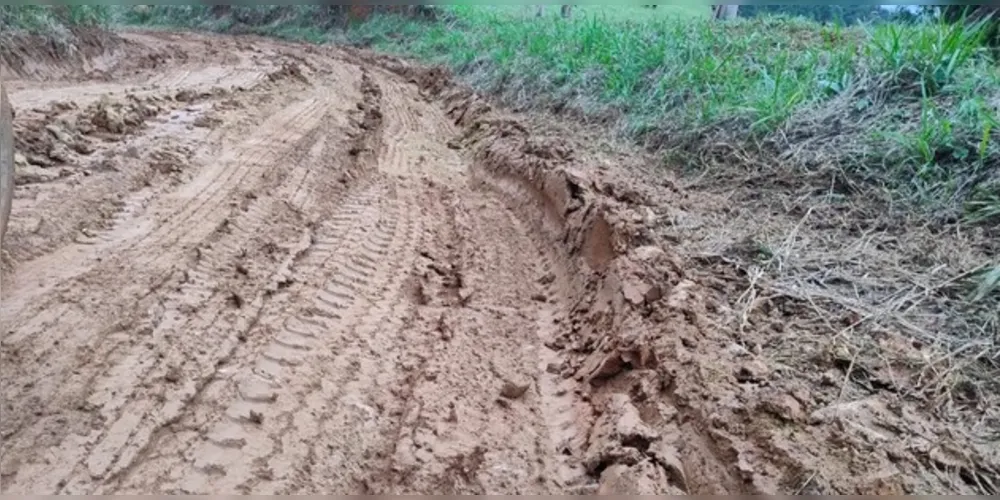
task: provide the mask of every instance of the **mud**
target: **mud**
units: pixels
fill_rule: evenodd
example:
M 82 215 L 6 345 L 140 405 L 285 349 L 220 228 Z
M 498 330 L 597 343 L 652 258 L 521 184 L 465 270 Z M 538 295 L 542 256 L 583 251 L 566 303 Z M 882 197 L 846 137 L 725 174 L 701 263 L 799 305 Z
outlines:
M 571 127 L 545 127 L 545 117 L 511 116 L 451 80 L 447 73 L 356 50 L 180 33 L 128 33 L 119 44 L 133 62 L 107 60 L 113 79 L 104 81 L 49 67 L 43 78 L 26 71 L 11 83 L 19 158 L 18 186 L 5 248 L 0 316 L 0 486 L 4 493 L 118 494 L 141 493 L 254 494 L 353 493 L 419 494 L 996 493 L 998 448 L 976 440 L 973 432 L 939 418 L 919 402 L 884 389 L 866 393 L 851 384 L 851 371 L 819 348 L 794 360 L 763 357 L 755 331 L 738 340 L 717 320 L 726 304 L 699 262 L 657 234 L 663 208 L 696 205 L 641 153 L 620 145 L 607 149 Z M 795 324 L 792 308 L 774 311 L 774 328 Z M 798 377 L 796 363 L 815 363 L 815 377 Z

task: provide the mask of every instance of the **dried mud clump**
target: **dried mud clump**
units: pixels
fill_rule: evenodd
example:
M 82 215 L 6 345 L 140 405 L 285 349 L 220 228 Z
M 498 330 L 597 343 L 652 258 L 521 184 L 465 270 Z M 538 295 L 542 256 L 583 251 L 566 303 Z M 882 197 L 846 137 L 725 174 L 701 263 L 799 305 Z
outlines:
M 1000 449 L 943 420 L 920 398 L 912 398 L 892 382 L 894 369 L 883 374 L 863 373 L 851 365 L 856 356 L 825 351 L 804 352 L 799 360 L 766 358 L 760 348 L 769 339 L 743 337 L 725 326 L 726 302 L 718 299 L 711 273 L 690 271 L 701 261 L 672 251 L 670 243 L 658 237 L 650 207 L 668 203 L 676 189 L 668 182 L 624 174 L 610 180 L 599 174 L 577 150 L 536 137 L 521 122 L 496 112 L 488 102 L 467 88 L 455 85 L 445 71 L 419 69 L 384 56 L 363 56 L 419 85 L 422 91 L 441 100 L 448 115 L 465 130 L 454 145 L 475 155 L 477 177 L 512 200 L 517 208 L 572 259 L 567 273 L 573 306 L 566 329 L 547 346 L 568 355 L 562 375 L 577 379 L 599 416 L 589 431 L 583 462 L 603 493 L 774 494 L 853 494 L 942 492 L 996 494 L 1000 479 Z M 812 362 L 830 369 L 802 372 L 797 366 Z
M 72 102 L 54 102 L 45 109 L 22 110 L 15 121 L 15 137 L 16 163 L 23 167 L 30 166 L 46 168 L 80 164 L 81 158 L 91 156 L 98 148 L 99 144 L 95 141 L 116 142 L 144 128 L 147 120 L 170 108 L 170 100 L 154 97 L 137 97 L 129 94 L 124 100 L 114 99 L 107 96 L 82 109 Z M 17 172 L 25 174 L 19 183 L 32 183 L 42 178 L 49 179 L 59 177 L 56 173 L 46 174 L 23 168 Z
M 352 176 L 372 167 L 375 161 L 375 154 L 381 144 L 382 134 L 383 114 L 381 110 L 382 96 L 382 91 L 365 69 L 362 75 L 361 84 L 362 101 L 357 103 L 357 109 L 361 114 L 360 119 L 355 122 L 356 130 L 352 134 L 347 153 L 351 158 L 347 172 L 343 175 Z M 342 177 L 342 182 L 346 182 L 349 177 Z
M 293 79 L 305 84 L 309 84 L 309 81 L 298 64 L 294 62 L 283 62 L 281 66 L 278 70 L 268 73 L 267 77 L 269 81 L 274 83 L 289 79 Z
M 155 98 L 149 98 L 141 99 L 130 95 L 126 101 L 113 101 L 109 99 L 102 99 L 84 110 L 78 120 L 78 127 L 86 134 L 102 134 L 122 135 L 133 132 L 143 127 L 146 120 L 157 115 L 165 109 Z
M 34 113 L 23 113 L 15 123 L 15 148 L 17 152 L 16 163 L 48 167 L 70 163 L 77 154 L 82 155 L 90 154 L 95 150 L 88 139 L 83 136 L 74 123 L 60 117 L 55 113 L 47 113 L 41 116 Z

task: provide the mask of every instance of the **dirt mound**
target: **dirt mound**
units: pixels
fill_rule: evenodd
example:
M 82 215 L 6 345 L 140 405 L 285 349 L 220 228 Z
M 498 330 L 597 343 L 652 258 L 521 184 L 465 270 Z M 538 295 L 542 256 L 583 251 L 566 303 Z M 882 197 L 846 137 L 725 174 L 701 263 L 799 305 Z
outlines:
M 146 119 L 153 117 L 160 113 L 163 109 L 156 98 L 139 99 L 131 96 L 125 101 L 113 101 L 109 99 L 104 99 L 83 110 L 78 120 L 78 125 L 83 133 L 88 134 L 104 133 L 115 135 L 121 135 L 135 131 L 145 123 Z
M 93 62 L 120 49 L 123 45 L 121 38 L 107 31 L 91 29 L 71 29 L 64 42 L 54 42 L 41 36 L 20 34 L 12 36 L 7 35 L 0 47 L 0 72 L 8 76 L 27 77 L 51 76 L 60 68 L 63 72 L 68 71 L 80 76 L 88 75 L 93 76 L 94 66 Z
M 168 101 L 154 96 L 141 98 L 128 95 L 124 100 L 105 97 L 81 110 L 73 102 L 55 102 L 46 109 L 22 110 L 15 121 L 15 142 L 20 158 L 19 163 L 48 167 L 73 163 L 78 157 L 91 155 L 97 148 L 94 141 L 120 141 L 127 135 L 141 130 L 146 121 L 169 109 Z
M 278 82 L 287 79 L 294 79 L 308 85 L 309 81 L 303 73 L 302 70 L 298 64 L 294 62 L 283 63 L 279 69 L 268 73 L 267 78 L 272 82 Z

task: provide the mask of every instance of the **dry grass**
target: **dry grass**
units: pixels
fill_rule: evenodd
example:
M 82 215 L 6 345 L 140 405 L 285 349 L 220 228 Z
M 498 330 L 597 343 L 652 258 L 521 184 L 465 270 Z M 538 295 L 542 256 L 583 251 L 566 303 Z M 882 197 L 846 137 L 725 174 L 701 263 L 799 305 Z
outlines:
M 983 289 L 995 265 L 1000 243 L 990 229 L 925 223 L 904 211 L 885 210 L 884 199 L 861 204 L 856 197 L 846 197 L 835 185 L 846 177 L 832 169 L 815 173 L 816 178 L 803 181 L 801 171 L 785 166 L 784 175 L 773 175 L 782 168 L 773 164 L 754 169 L 757 156 L 721 143 L 701 157 L 710 167 L 705 172 L 725 172 L 729 175 L 693 178 L 685 188 L 710 195 L 699 199 L 698 208 L 673 214 L 672 223 L 663 229 L 664 236 L 683 243 L 685 252 L 695 257 L 707 279 L 723 279 L 726 283 L 719 296 L 731 309 L 724 321 L 735 339 L 752 339 L 768 357 L 799 366 L 804 373 L 817 370 L 816 358 L 802 354 L 807 351 L 823 352 L 822 360 L 845 371 L 841 393 L 850 385 L 871 392 L 887 391 L 892 397 L 919 401 L 943 417 L 962 420 L 981 438 L 999 439 L 1000 408 L 1000 296 L 994 288 Z M 766 330 L 776 308 L 786 311 L 780 317 L 796 334 L 780 335 Z M 827 175 L 830 190 L 815 189 Z M 737 171 L 732 164 L 718 165 L 720 161 L 737 162 L 745 167 Z

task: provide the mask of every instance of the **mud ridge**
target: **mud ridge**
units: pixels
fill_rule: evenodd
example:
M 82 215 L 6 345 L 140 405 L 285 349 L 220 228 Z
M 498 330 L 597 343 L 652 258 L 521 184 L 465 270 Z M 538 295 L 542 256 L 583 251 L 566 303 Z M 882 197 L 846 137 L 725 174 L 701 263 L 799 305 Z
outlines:
M 51 42 L 44 37 L 35 35 L 16 35 L 5 40 L 0 52 L 0 70 L 6 75 L 16 75 L 22 77 L 43 75 L 48 73 L 43 66 L 57 66 L 64 70 L 70 70 L 82 76 L 90 72 L 94 60 L 109 53 L 118 51 L 125 45 L 121 37 L 101 29 L 91 29 L 71 28 L 68 34 L 69 41 L 65 43 Z
M 904 414 L 893 415 L 882 400 L 843 402 L 782 376 L 770 361 L 746 351 L 713 319 L 724 306 L 687 269 L 693 261 L 672 252 L 668 244 L 652 236 L 656 218 L 640 186 L 593 181 L 572 147 L 538 138 L 523 123 L 495 110 L 488 100 L 452 80 L 445 69 L 415 67 L 396 58 L 355 53 L 419 86 L 427 98 L 438 100 L 463 133 L 456 141 L 473 153 L 477 172 L 567 255 L 571 257 L 571 327 L 549 346 L 569 355 L 569 369 L 562 372 L 584 385 L 597 418 L 588 435 L 589 448 L 582 459 L 605 493 L 769 494 L 806 492 L 848 494 L 911 493 L 964 483 L 970 492 L 988 493 L 998 458 L 967 436 L 957 436 L 944 425 L 917 416 L 923 410 L 917 400 L 903 403 Z M 888 430 L 908 444 L 872 456 L 863 465 L 829 446 L 829 441 L 843 440 L 860 453 L 872 453 L 872 440 L 889 439 L 874 429 Z M 926 459 L 927 438 L 907 429 L 924 428 L 950 442 L 937 466 Z M 954 459 L 957 442 L 970 446 L 968 474 L 941 472 L 940 465 Z M 777 430 L 791 425 L 791 433 Z
M 642 217 L 633 210 L 599 193 L 583 175 L 573 172 L 573 152 L 561 145 L 537 140 L 521 122 L 493 111 L 493 107 L 478 95 L 449 81 L 447 73 L 439 69 L 424 70 L 384 63 L 386 67 L 419 85 L 428 96 L 440 100 L 449 117 L 464 130 L 458 142 L 473 153 L 475 174 L 508 201 L 512 208 L 570 258 L 569 280 L 570 324 L 547 346 L 571 355 L 562 376 L 574 378 L 585 386 L 596 417 L 591 428 L 582 460 L 590 474 L 601 483 L 601 492 L 638 493 L 681 493 L 698 491 L 680 478 L 685 477 L 678 457 L 680 444 L 660 435 L 639 418 L 641 402 L 633 400 L 633 385 L 649 392 L 641 397 L 659 399 L 671 375 L 657 361 L 652 338 L 671 334 L 648 319 L 653 308 L 665 308 L 675 290 L 684 290 L 683 266 L 657 247 L 642 245 L 651 241 Z

